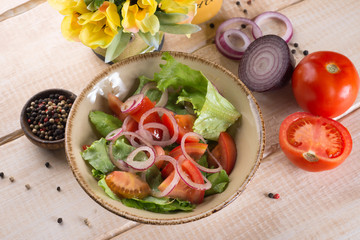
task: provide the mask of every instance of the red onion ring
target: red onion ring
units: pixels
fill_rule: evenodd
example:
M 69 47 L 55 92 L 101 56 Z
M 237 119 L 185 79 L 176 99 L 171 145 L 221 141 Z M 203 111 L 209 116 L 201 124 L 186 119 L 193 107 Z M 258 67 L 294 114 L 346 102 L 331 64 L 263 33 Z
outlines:
M 216 32 L 215 41 L 216 46 L 221 53 L 225 56 L 232 59 L 239 60 L 244 51 L 239 51 L 239 50 L 238 48 L 234 48 L 233 44 L 229 45 L 228 46 L 228 42 L 224 39 L 228 37 L 224 37 L 225 32 L 227 32 L 225 36 L 229 36 L 231 34 L 240 37 L 244 40 L 244 48 L 246 44 L 248 37 L 244 34 L 241 33 L 234 29 L 226 30 L 226 27 L 232 24 L 237 23 L 245 23 L 251 25 L 252 27 L 253 35 L 255 32 L 257 36 L 261 36 L 262 32 L 258 25 L 254 22 L 249 19 L 245 18 L 237 17 L 236 18 L 232 18 L 223 22 L 218 28 Z M 240 50 L 241 50 L 243 49 L 241 47 Z M 231 31 L 229 32 L 226 31 Z
M 162 139 L 166 139 L 166 140 L 170 139 L 170 134 L 168 128 L 163 124 L 161 123 L 151 122 L 146 124 L 145 125 L 144 123 L 143 128 L 147 130 L 148 129 L 158 129 L 162 130 L 163 135 L 162 138 Z M 152 137 L 151 133 L 149 132 L 151 137 Z
M 176 121 L 174 117 L 169 110 L 166 109 L 161 107 L 155 107 L 147 111 L 142 115 L 140 119 L 138 128 L 142 131 L 145 130 L 144 124 L 144 120 L 151 114 L 155 112 L 165 114 L 168 116 L 173 126 L 178 126 Z M 153 145 L 158 145 L 164 147 L 172 144 L 177 140 L 179 132 L 178 128 L 174 127 L 174 132 L 173 136 L 170 139 L 166 140 L 159 140 L 161 141 L 150 139 L 146 139 L 149 142 Z M 146 136 L 142 135 L 145 139 L 146 138 Z
M 168 100 L 168 89 L 165 89 L 165 90 L 162 94 L 160 99 L 159 100 L 156 104 L 155 106 L 158 107 L 163 107 L 167 104 Z M 146 84 L 145 84 L 141 90 L 140 93 L 146 95 L 147 91 L 151 89 L 158 89 L 155 82 L 150 82 Z
M 124 131 L 129 131 L 127 130 L 129 123 L 129 122 L 131 119 L 130 120 L 131 116 L 129 114 L 124 120 L 122 126 L 122 127 Z
M 205 182 L 206 183 L 201 184 L 193 182 L 183 170 L 181 166 L 182 166 L 183 161 L 187 159 L 183 156 L 180 156 L 178 160 L 177 165 L 178 165 L 176 169 L 181 179 L 190 187 L 197 190 L 206 190 L 210 189 L 212 185 L 210 181 L 201 174 L 202 175 Z
M 211 173 L 215 173 L 220 171 L 223 169 L 220 163 L 219 162 L 211 153 L 207 147 L 207 151 L 214 159 L 214 160 L 218 165 L 218 167 L 214 169 L 207 168 L 199 164 L 186 152 L 185 143 L 186 138 L 190 136 L 194 136 L 198 138 L 205 143 L 206 143 L 206 140 L 200 135 L 194 132 L 189 132 L 185 134 L 184 135 L 181 140 L 181 147 L 182 153 L 186 159 L 187 159 L 191 160 L 198 169 L 204 172 Z
M 284 35 L 280 37 L 286 41 L 288 43 L 291 39 L 293 35 L 293 28 L 291 23 L 289 19 L 284 15 L 278 12 L 268 11 L 258 15 L 254 20 L 254 21 L 259 27 L 259 23 L 260 23 L 265 19 L 271 18 L 275 18 L 280 20 L 285 23 L 286 27 L 286 31 Z M 258 31 L 254 31 L 254 28 L 252 33 L 255 39 L 256 39 L 262 36 Z
M 120 108 L 123 113 L 127 113 L 130 112 L 139 106 L 139 105 L 142 101 L 144 97 L 144 95 L 142 94 L 138 94 L 129 98 L 122 104 Z
M 116 129 L 110 132 L 105 138 L 106 140 L 110 141 L 117 137 L 123 130 L 123 128 L 119 128 L 117 129 Z
M 177 170 L 175 170 L 174 175 L 174 177 L 169 185 L 161 192 L 153 191 L 152 194 L 153 196 L 158 197 L 162 197 L 166 196 L 173 190 L 180 180 L 180 178 L 179 174 Z M 156 163 L 160 161 L 167 161 L 171 164 L 173 165 L 174 169 L 177 169 L 177 160 L 167 155 L 160 155 L 155 158 L 155 163 Z
M 142 146 L 137 148 L 128 155 L 126 162 L 129 166 L 136 170 L 141 171 L 147 170 L 149 168 L 154 164 L 155 160 L 155 150 L 147 146 Z M 147 151 L 149 154 L 150 155 L 146 161 L 134 161 L 135 156 L 142 151 Z

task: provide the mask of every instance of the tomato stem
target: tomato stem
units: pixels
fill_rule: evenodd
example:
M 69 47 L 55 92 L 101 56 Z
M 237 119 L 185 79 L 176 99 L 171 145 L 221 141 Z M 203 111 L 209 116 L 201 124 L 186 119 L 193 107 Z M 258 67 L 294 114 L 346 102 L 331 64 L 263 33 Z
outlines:
M 326 66 L 327 71 L 332 74 L 338 73 L 339 72 L 339 68 L 336 64 L 332 63 L 328 64 Z
M 303 156 L 307 161 L 312 162 L 317 162 L 319 159 L 314 152 L 311 151 L 303 153 Z

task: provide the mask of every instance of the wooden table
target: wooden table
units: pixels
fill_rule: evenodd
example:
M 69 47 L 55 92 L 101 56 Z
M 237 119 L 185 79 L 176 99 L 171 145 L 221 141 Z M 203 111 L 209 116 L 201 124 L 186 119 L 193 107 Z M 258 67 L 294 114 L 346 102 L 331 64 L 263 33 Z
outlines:
M 204 219 L 183 225 L 165 226 L 146 225 L 126 220 L 107 211 L 92 200 L 77 183 L 67 163 L 63 150 L 51 151 L 41 149 L 30 143 L 20 130 L 19 120 L 21 108 L 28 98 L 40 90 L 57 87 L 68 89 L 78 94 L 95 75 L 109 66 L 96 57 L 91 50 L 80 43 L 67 42 L 61 35 L 60 28 L 62 17 L 43 0 L 19 0 L 15 1 L 3 1 L 0 5 L 0 110 L 1 116 L 0 139 L 0 169 L 5 175 L 0 181 L 0 239 L 189 239 L 360 239 L 360 124 L 359 97 L 350 112 L 338 119 L 352 133 L 353 149 L 351 154 L 341 166 L 331 171 L 316 173 L 305 172 L 290 163 L 279 148 L 277 139 L 280 122 L 289 114 L 300 110 L 293 97 L 289 86 L 274 92 L 255 94 L 265 118 L 267 144 L 264 158 L 255 176 L 243 194 L 226 208 Z M 236 0 L 225 0 L 222 9 L 216 17 L 201 25 L 202 30 L 188 39 L 184 36 L 167 35 L 163 50 L 181 51 L 195 54 L 221 64 L 236 74 L 238 63 L 222 56 L 216 49 L 213 43 L 215 31 L 221 22 L 232 17 L 253 17 L 265 11 L 279 11 L 289 17 L 294 27 L 294 35 L 290 44 L 297 42 L 299 46 L 295 55 L 297 62 L 303 57 L 302 51 L 333 50 L 348 56 L 360 71 L 360 5 L 358 0 L 283 0 L 256 0 L 250 5 L 241 0 L 241 6 L 236 5 Z M 266 197 L 268 192 L 279 193 L 281 198 L 277 200 Z M 56 222 L 60 216 L 63 220 L 62 225 Z M 25 184 L 30 184 L 30 190 L 26 189 Z M 45 167 L 46 162 L 51 164 L 50 168 Z M 10 176 L 14 178 L 14 182 L 9 181 Z M 273 30 L 271 26 L 264 32 Z M 59 185 L 62 191 L 56 191 Z M 247 15 L 242 11 L 247 8 Z

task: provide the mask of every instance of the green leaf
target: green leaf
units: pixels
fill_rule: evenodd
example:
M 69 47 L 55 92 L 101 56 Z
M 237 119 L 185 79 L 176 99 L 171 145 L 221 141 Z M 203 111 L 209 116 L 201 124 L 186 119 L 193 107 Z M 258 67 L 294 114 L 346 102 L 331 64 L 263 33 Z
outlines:
M 100 171 L 105 174 L 113 170 L 115 167 L 112 163 L 108 155 L 107 151 L 108 147 L 106 143 L 107 141 L 103 138 L 92 143 L 92 145 L 82 152 L 81 153 L 82 158 L 86 161 L 96 170 Z
M 116 35 L 108 47 L 106 51 L 105 58 L 105 63 L 109 63 L 110 62 L 116 58 L 123 52 L 130 40 L 132 34 L 124 32 L 120 28 L 119 31 L 117 35 Z
M 160 27 L 160 31 L 161 31 L 173 34 L 191 34 L 199 31 L 202 29 L 198 26 L 193 24 L 161 24 Z
M 85 4 L 87 5 L 87 9 L 90 11 L 94 11 L 98 10 L 98 8 L 102 5 L 105 0 L 84 0 Z
M 160 43 L 162 39 L 163 35 L 158 32 L 154 35 L 153 35 L 149 32 L 144 33 L 140 31 L 139 30 L 138 34 L 147 44 L 148 45 L 155 48 L 155 50 L 158 50 L 159 48 Z
M 227 187 L 229 182 L 229 178 L 225 170 L 222 170 L 219 172 L 211 174 L 207 177 L 210 182 L 212 183 L 212 187 L 208 190 L 205 191 L 205 196 L 207 196 L 223 192 Z
M 92 174 L 94 178 L 98 180 L 103 178 L 104 176 L 105 178 L 105 174 L 101 171 L 94 169 L 92 169 Z
M 115 117 L 109 114 L 105 113 L 101 111 L 93 111 L 89 113 L 89 117 L 90 121 L 98 132 L 100 133 L 102 137 L 106 137 L 110 132 L 121 127 L 122 125 L 122 121 Z
M 158 190 L 158 186 L 163 182 L 162 176 L 160 171 L 156 166 L 155 164 L 148 169 L 146 171 L 146 181 L 149 185 L 151 189 L 156 190 Z
M 122 136 L 118 138 L 113 145 L 112 149 L 113 151 L 113 155 L 115 159 L 120 159 L 126 161 L 127 156 L 133 151 L 136 149 L 136 148 L 128 144 L 128 141 L 125 136 Z M 147 160 L 147 156 L 146 156 L 145 152 L 139 152 L 134 158 L 134 160 L 139 161 L 143 161 Z
M 185 14 L 179 13 L 167 13 L 158 11 L 154 14 L 158 17 L 160 24 L 160 25 L 167 24 L 175 24 L 186 20 L 189 17 Z
M 178 200 L 178 199 L 161 198 L 157 198 L 150 196 L 143 199 L 121 199 L 121 202 L 126 206 L 149 211 L 159 213 L 171 213 L 181 211 L 192 211 L 195 207 L 196 206 L 187 201 Z

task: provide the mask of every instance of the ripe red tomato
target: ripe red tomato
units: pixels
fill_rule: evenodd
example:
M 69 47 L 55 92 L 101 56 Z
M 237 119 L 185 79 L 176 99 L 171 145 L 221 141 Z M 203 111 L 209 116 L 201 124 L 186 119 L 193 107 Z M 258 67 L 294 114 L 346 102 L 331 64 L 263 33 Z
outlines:
M 200 159 L 200 157 L 204 154 L 206 150 L 208 145 L 203 143 L 185 143 L 185 149 L 186 151 L 189 155 L 191 157 L 196 161 Z M 183 155 L 181 148 L 181 146 L 178 146 L 169 152 L 169 155 L 177 160 L 179 159 L 179 157 Z M 167 164 L 161 172 L 163 178 L 167 178 L 170 174 L 174 169 L 174 168 L 172 164 Z
M 213 155 L 219 162 L 223 168 L 227 173 L 229 175 L 233 169 L 236 161 L 237 151 L 235 143 L 231 135 L 226 132 L 221 132 L 219 136 L 218 143 L 218 144 L 211 152 Z M 210 166 L 214 166 L 217 167 L 217 165 L 214 159 L 209 155 L 208 160 Z
M 111 93 L 109 93 L 108 96 L 108 103 L 109 107 L 114 114 L 121 120 L 124 121 L 124 120 L 127 116 L 127 114 L 126 113 L 122 113 L 121 108 L 121 106 L 123 103 L 120 99 L 113 94 Z
M 114 171 L 107 175 L 105 179 L 106 183 L 113 192 L 120 197 L 127 198 L 143 198 L 149 195 L 151 191 L 151 190 L 148 184 L 144 181 L 137 175 L 133 173 L 129 172 L 118 171 Z
M 328 170 L 332 169 L 340 165 L 349 155 L 352 149 L 352 141 L 351 136 L 347 129 L 340 123 L 332 119 L 313 115 L 313 114 L 302 112 L 298 112 L 288 116 L 282 123 L 280 127 L 279 138 L 280 145 L 287 158 L 297 166 L 305 170 L 314 172 Z
M 315 115 L 332 118 L 340 115 L 350 108 L 356 99 L 359 89 L 360 82 L 358 73 L 352 62 L 345 56 L 335 52 L 323 51 L 312 53 L 302 59 L 295 69 L 292 76 L 292 89 L 297 102 L 301 108 Z
M 187 115 L 174 115 L 174 117 L 178 125 L 179 134 L 178 139 L 175 141 L 180 144 L 181 140 L 185 133 L 192 132 L 193 130 L 194 123 L 196 119 L 195 116 L 189 114 Z M 169 118 L 165 113 L 162 117 L 162 121 L 165 126 L 169 129 L 169 132 L 171 136 L 174 134 L 174 128 Z M 199 139 L 195 137 L 191 136 L 186 139 L 186 142 L 199 142 Z
M 205 192 L 204 190 L 197 190 L 190 187 L 180 179 L 179 183 L 176 185 L 174 189 L 170 192 L 168 196 L 174 198 L 176 198 L 189 201 L 194 204 L 199 204 L 203 201 Z M 184 171 L 194 183 L 204 184 L 204 180 L 200 171 L 190 160 L 185 160 L 182 164 L 181 166 Z M 175 172 L 173 171 L 160 185 L 158 188 L 162 192 L 171 182 L 174 176 Z

